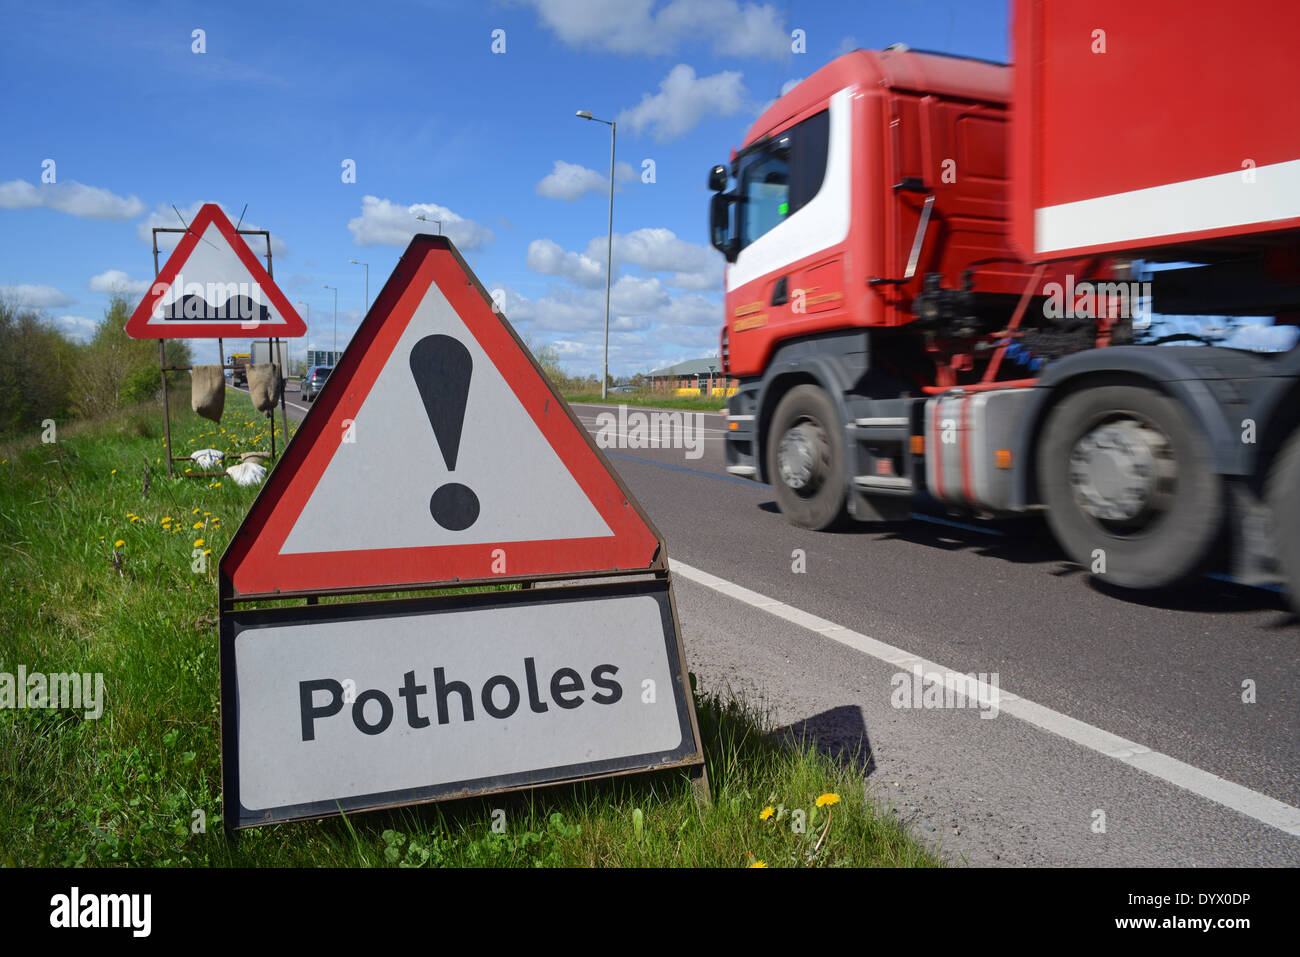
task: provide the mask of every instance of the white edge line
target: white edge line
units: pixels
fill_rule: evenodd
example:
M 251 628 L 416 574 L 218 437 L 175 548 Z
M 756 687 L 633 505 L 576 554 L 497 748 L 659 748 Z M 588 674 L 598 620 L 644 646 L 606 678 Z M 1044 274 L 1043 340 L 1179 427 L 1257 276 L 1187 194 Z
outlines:
M 974 683 L 980 698 L 996 695 L 1000 711 L 1124 764 L 1291 835 L 1300 837 L 1300 809 L 1097 727 L 980 681 Z M 919 664 L 925 673 L 954 674 L 955 670 L 941 665 L 680 562 L 670 558 L 670 571 L 684 578 L 796 624 L 891 665 L 908 670 Z

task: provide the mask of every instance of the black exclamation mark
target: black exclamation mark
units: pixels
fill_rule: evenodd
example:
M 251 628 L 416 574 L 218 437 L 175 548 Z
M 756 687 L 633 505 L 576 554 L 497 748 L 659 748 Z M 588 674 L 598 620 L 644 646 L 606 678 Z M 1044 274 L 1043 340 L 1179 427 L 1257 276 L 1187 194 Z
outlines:
M 448 470 L 455 471 L 473 363 L 470 353 L 460 341 L 445 335 L 430 335 L 419 340 L 412 349 L 409 362 L 428 417 Z M 474 492 L 462 483 L 447 483 L 438 488 L 430 498 L 430 512 L 439 525 L 449 530 L 458 531 L 468 528 L 478 519 L 480 504 Z

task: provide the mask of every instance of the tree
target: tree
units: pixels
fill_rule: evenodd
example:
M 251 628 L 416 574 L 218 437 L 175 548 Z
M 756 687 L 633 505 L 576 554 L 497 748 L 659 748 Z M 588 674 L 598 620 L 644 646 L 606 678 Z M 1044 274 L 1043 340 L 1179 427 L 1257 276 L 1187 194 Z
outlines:
M 157 394 L 161 386 L 158 348 L 154 340 L 135 340 L 125 333 L 124 326 L 132 311 L 129 301 L 121 294 L 113 294 L 104 315 L 81 359 L 73 401 L 75 411 L 81 416 L 93 416 L 151 398 Z M 169 366 L 189 366 L 191 359 L 188 344 L 182 340 L 164 340 L 165 363 Z M 184 373 L 169 373 L 169 385 Z
M 78 347 L 66 339 L 38 312 L 20 307 L 12 302 L 0 300 L 0 436 L 38 430 L 45 419 L 61 420 L 69 414 L 71 389 L 78 358 Z
M 535 345 L 530 334 L 525 334 L 523 338 L 524 343 L 552 384 L 558 389 L 565 390 L 571 380 L 561 366 L 559 353 L 555 346 L 548 344 L 540 346 Z

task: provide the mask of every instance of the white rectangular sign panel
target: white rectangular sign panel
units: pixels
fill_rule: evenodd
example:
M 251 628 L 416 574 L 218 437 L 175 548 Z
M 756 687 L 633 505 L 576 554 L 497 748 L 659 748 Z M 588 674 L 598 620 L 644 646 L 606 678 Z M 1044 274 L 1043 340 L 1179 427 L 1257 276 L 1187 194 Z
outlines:
M 499 592 L 455 597 L 236 611 L 222 616 L 223 727 L 227 826 L 237 828 L 348 811 L 474 795 L 581 778 L 700 763 L 699 745 L 687 701 L 686 673 L 667 581 Z

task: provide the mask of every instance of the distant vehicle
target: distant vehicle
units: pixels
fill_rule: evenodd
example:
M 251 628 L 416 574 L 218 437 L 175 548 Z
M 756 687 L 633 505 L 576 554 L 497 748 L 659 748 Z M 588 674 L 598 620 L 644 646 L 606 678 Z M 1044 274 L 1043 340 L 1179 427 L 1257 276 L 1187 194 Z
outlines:
M 275 348 L 265 340 L 256 340 L 251 343 L 251 364 L 257 365 L 274 363 L 281 366 L 282 372 L 285 366 L 286 350 L 283 342 L 275 342 Z
M 300 386 L 301 400 L 311 402 L 318 395 L 332 371 L 332 367 L 318 366 L 309 369 Z
M 631 394 L 636 391 L 634 387 L 626 385 L 612 387 L 608 390 L 610 393 L 617 394 Z
M 250 354 L 246 353 L 230 355 L 228 364 L 232 366 L 231 375 L 232 384 L 238 386 L 246 385 L 247 381 L 247 366 L 251 359 Z

